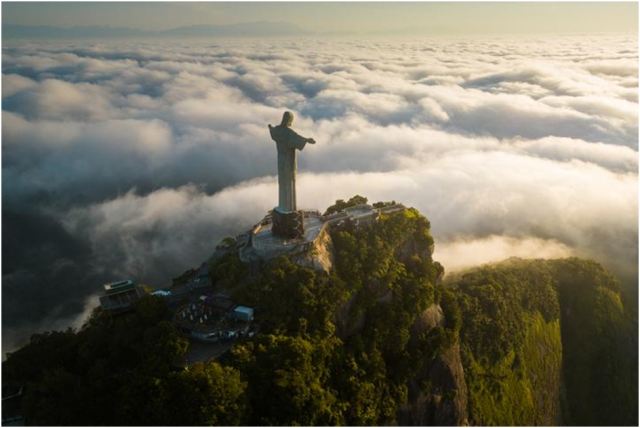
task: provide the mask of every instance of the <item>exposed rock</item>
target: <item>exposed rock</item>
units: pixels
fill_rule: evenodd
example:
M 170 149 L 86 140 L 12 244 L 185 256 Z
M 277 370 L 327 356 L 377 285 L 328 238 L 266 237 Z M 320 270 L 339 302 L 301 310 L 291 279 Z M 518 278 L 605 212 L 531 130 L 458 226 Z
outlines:
M 330 233 L 328 233 L 328 230 L 324 230 L 313 243 L 313 246 L 309 249 L 300 254 L 292 255 L 291 260 L 299 266 L 329 273 L 333 267 L 334 263 L 334 253 L 333 244 Z
M 415 237 L 411 236 L 396 248 L 394 256 L 401 262 L 405 263 L 413 257 L 417 255 L 423 259 L 431 259 L 435 249 L 435 244 L 431 244 L 427 246 L 423 243 L 421 239 L 416 239 Z
M 440 305 L 434 304 L 425 309 L 420 315 L 419 313 L 410 330 L 410 341 L 411 345 L 415 345 L 421 333 L 425 333 L 437 326 L 444 326 L 445 319 L 444 314 Z
M 409 397 L 407 403 L 396 413 L 396 421 L 399 425 L 412 426 L 434 425 L 439 426 L 467 425 L 467 389 L 460 355 L 459 342 L 439 354 L 408 382 Z M 411 329 L 411 340 L 417 340 L 418 334 L 427 332 L 431 329 L 444 324 L 444 315 L 439 305 L 432 305 L 417 317 Z
M 366 319 L 366 316 L 364 312 L 357 315 L 355 319 L 351 319 L 351 310 L 355 296 L 353 296 L 344 302 L 336 312 L 334 323 L 336 327 L 336 334 L 342 341 L 349 337 L 360 333 L 364 327 Z

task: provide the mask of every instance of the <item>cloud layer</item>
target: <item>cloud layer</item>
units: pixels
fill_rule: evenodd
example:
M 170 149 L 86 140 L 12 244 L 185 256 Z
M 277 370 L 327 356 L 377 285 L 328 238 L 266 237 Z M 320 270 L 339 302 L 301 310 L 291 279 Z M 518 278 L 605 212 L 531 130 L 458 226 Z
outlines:
M 638 38 L 619 36 L 583 36 L 557 38 L 402 40 L 302 40 L 40 44 L 13 43 L 3 46 L 3 170 L 3 346 L 13 346 L 28 336 L 19 324 L 45 328 L 53 319 L 72 319 L 82 313 L 102 282 L 129 275 L 155 286 L 167 285 L 171 278 L 204 260 L 222 237 L 236 234 L 260 219 L 276 202 L 276 154 L 265 125 L 278 123 L 285 108 L 295 112 L 294 129 L 319 141 L 299 154 L 299 204 L 321 210 L 335 200 L 359 193 L 373 201 L 393 199 L 420 209 L 432 222 L 438 256 L 449 271 L 510 256 L 554 257 L 575 254 L 598 259 L 628 279 L 637 276 L 638 236 Z

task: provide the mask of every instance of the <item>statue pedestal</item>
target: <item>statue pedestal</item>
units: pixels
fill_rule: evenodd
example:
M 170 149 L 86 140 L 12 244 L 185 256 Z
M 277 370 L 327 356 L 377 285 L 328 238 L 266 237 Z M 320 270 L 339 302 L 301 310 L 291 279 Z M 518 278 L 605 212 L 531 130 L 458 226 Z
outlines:
M 272 211 L 272 221 L 273 219 L 272 232 L 274 236 L 276 236 L 287 239 L 293 239 L 302 238 L 304 235 L 304 223 L 302 211 L 292 211 L 288 212 L 282 211 L 277 207 Z

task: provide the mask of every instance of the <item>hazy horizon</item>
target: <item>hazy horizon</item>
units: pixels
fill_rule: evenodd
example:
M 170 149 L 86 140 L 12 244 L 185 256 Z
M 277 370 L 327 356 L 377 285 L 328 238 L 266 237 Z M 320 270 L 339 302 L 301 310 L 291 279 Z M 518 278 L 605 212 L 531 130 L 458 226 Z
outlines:
M 165 31 L 182 27 L 202 25 L 230 25 L 260 22 L 293 24 L 305 31 L 318 34 L 333 33 L 388 36 L 402 34 L 413 35 L 535 34 L 582 33 L 638 33 L 638 2 L 407 2 L 403 3 L 373 2 L 340 3 L 290 2 L 279 3 L 267 2 L 208 2 L 198 3 L 150 2 L 146 3 L 124 2 L 69 2 L 10 2 L 3 4 L 2 24 L 7 24 L 69 28 L 85 26 L 122 27 L 143 31 Z

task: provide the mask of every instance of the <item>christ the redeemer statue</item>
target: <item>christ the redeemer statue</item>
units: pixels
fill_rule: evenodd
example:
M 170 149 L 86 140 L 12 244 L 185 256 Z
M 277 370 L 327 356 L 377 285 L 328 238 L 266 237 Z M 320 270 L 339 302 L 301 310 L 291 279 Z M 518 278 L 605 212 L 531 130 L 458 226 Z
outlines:
M 278 154 L 278 170 L 279 200 L 278 205 L 273 212 L 273 226 L 272 231 L 275 236 L 291 239 L 301 237 L 304 233 L 304 221 L 302 213 L 297 211 L 296 196 L 296 150 L 302 150 L 307 143 L 316 144 L 313 139 L 300 136 L 290 128 L 294 117 L 292 112 L 286 111 L 283 116 L 281 124 L 275 127 L 268 125 L 271 137 L 276 143 Z
M 296 172 L 297 166 L 295 150 L 303 150 L 306 144 L 316 144 L 312 138 L 306 138 L 301 136 L 291 129 L 291 125 L 294 117 L 292 113 L 288 111 L 284 113 L 281 124 L 275 127 L 268 125 L 272 139 L 276 142 L 278 154 L 278 173 L 279 195 L 279 203 L 278 207 L 281 212 L 291 212 L 297 210 L 296 197 Z

